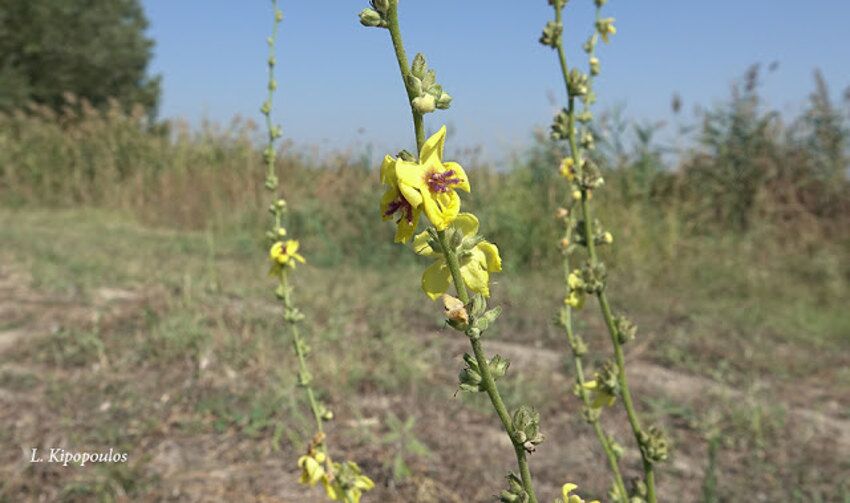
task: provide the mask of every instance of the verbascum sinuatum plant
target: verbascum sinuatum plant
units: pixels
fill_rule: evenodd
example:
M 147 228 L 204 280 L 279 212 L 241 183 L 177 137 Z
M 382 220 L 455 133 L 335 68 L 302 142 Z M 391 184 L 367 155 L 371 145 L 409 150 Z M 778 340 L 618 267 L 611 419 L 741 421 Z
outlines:
M 360 12 L 360 21 L 365 26 L 388 30 L 393 46 L 413 121 L 417 156 L 405 151 L 384 158 L 379 175 L 385 190 L 380 202 L 380 217 L 396 225 L 395 241 L 401 243 L 412 242 L 413 252 L 431 261 L 422 275 L 421 288 L 431 300 L 441 299 L 447 324 L 468 338 L 473 352 L 464 355 L 465 366 L 459 374 L 461 391 L 487 393 L 515 452 L 518 474 L 508 474 L 508 488 L 501 493 L 500 501 L 537 503 L 528 457 L 543 440 L 538 412 L 528 406 L 521 406 L 512 413 L 508 411 L 496 383 L 508 371 L 509 361 L 497 354 L 488 359 L 483 348 L 482 337 L 490 326 L 496 322 L 501 312 L 500 307 L 488 308 L 491 274 L 501 272 L 502 266 L 499 248 L 480 235 L 478 217 L 462 210 L 461 194 L 473 190 L 463 166 L 445 159 L 446 130 L 445 125 L 426 140 L 424 125 L 424 115 L 450 107 L 452 98 L 437 81 L 436 72 L 430 68 L 423 54 L 418 54 L 409 62 L 403 42 L 398 17 L 399 0 L 372 0 L 369 7 Z M 423 215 L 427 221 L 424 232 L 415 233 Z
M 284 320 L 292 337 L 292 344 L 298 363 L 297 383 L 303 389 L 315 422 L 315 430 L 311 441 L 297 461 L 300 474 L 299 483 L 309 486 L 322 485 L 329 500 L 353 503 L 359 502 L 363 494 L 374 487 L 374 482 L 362 472 L 354 461 L 334 462 L 329 455 L 323 423 L 333 418 L 331 411 L 319 401 L 314 390 L 313 378 L 308 368 L 307 359 L 310 350 L 299 328 L 305 317 L 294 303 L 292 277 L 299 265 L 307 262 L 302 255 L 299 241 L 290 237 L 284 225 L 287 205 L 283 198 L 278 197 L 279 183 L 275 168 L 276 154 L 276 141 L 283 135 L 281 126 L 273 124 L 272 117 L 273 98 L 277 85 L 274 74 L 276 62 L 276 44 L 279 25 L 284 17 L 276 0 L 272 0 L 274 19 L 272 33 L 267 39 L 269 51 L 268 58 L 268 95 L 261 108 L 267 128 L 267 145 L 263 152 L 266 169 L 265 187 L 276 200 L 268 207 L 272 217 L 271 227 L 266 234 L 269 244 L 270 275 L 277 283 L 275 294 L 282 304 Z
M 591 107 L 597 99 L 593 89 L 593 79 L 601 73 L 601 63 L 595 51 L 599 42 L 609 43 L 616 30 L 613 18 L 602 17 L 602 9 L 608 0 L 594 0 L 596 8 L 594 30 L 582 47 L 588 58 L 588 72 L 568 66 L 564 48 L 563 14 L 568 0 L 548 0 L 554 11 L 554 19 L 547 23 L 539 42 L 556 50 L 567 94 L 567 106 L 555 116 L 551 129 L 552 140 L 567 142 L 569 155 L 557 167 L 567 186 L 565 206 L 558 210 L 556 217 L 563 225 L 564 233 L 559 245 L 562 251 L 565 286 L 565 300 L 557 321 L 564 328 L 572 354 L 576 380 L 575 391 L 582 401 L 584 417 L 593 428 L 607 458 L 613 480 L 610 496 L 612 500 L 624 503 L 656 502 L 655 466 L 667 458 L 668 442 L 659 427 L 643 429 L 628 384 L 623 346 L 635 337 L 637 327 L 625 317 L 615 315 L 606 292 L 608 279 L 605 264 L 599 259 L 598 247 L 613 244 L 614 237 L 592 216 L 591 203 L 593 192 L 603 187 L 604 180 L 591 155 L 595 147 Z M 587 351 L 587 343 L 574 331 L 573 322 L 574 311 L 583 307 L 587 297 L 596 297 L 613 347 L 613 359 L 602 365 L 591 381 L 586 378 L 583 359 Z M 631 491 L 626 490 L 619 464 L 623 449 L 603 428 L 599 420 L 602 411 L 618 402 L 622 404 L 642 458 L 643 476 L 634 483 Z M 580 250 L 585 250 L 584 259 L 578 268 L 572 261 Z M 564 500 L 569 502 L 571 497 L 565 491 Z

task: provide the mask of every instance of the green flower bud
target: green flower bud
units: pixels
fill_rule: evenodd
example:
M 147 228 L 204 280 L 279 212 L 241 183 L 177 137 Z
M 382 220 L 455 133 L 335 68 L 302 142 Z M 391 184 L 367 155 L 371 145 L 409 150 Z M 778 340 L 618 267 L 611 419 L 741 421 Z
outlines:
M 521 479 L 513 473 L 509 473 L 507 477 L 508 485 L 508 489 L 502 491 L 499 496 L 499 501 L 502 503 L 528 503 L 529 498 L 523 487 Z
M 615 319 L 615 323 L 617 330 L 617 336 L 620 343 L 623 344 L 627 343 L 635 339 L 637 331 L 637 326 L 624 316 L 617 316 Z
M 265 115 L 269 115 L 271 111 L 271 106 L 272 108 L 271 102 L 267 100 L 268 101 L 264 101 L 261 107 L 261 113 Z
M 473 326 L 481 332 L 485 331 L 497 320 L 501 313 L 501 306 L 496 306 L 496 307 L 486 312 L 480 316 L 474 319 Z
M 411 67 L 411 71 L 414 76 L 420 79 L 424 77 L 427 70 L 427 63 L 425 57 L 422 53 L 417 53 L 413 60 Z
M 439 109 L 444 110 L 449 108 L 452 101 L 452 97 L 448 93 L 442 92 L 436 101 L 436 108 Z
M 521 443 L 526 451 L 530 452 L 534 452 L 536 445 L 540 444 L 544 438 L 539 429 L 540 416 L 538 412 L 532 408 L 527 406 L 522 406 L 514 412 L 512 420 L 515 434 L 515 441 Z
M 640 448 L 645 458 L 652 463 L 658 463 L 666 460 L 669 453 L 669 442 L 663 431 L 658 426 L 652 426 L 646 431 L 640 431 L 639 436 Z
M 283 19 L 283 12 L 279 9 L 275 11 L 275 22 L 281 22 Z
M 599 59 L 595 57 L 591 57 L 589 60 L 590 71 L 591 75 L 595 76 L 599 75 L 600 71 L 600 63 Z
M 596 45 L 597 40 L 595 35 L 591 35 L 587 40 L 582 46 L 582 47 L 584 51 L 585 52 L 589 54 L 593 51 Z
M 543 45 L 553 48 L 556 48 L 560 44 L 563 30 L 563 26 L 561 23 L 554 21 L 549 21 L 544 28 L 540 37 L 539 42 Z
M 407 76 L 407 83 L 413 94 L 417 96 L 421 96 L 425 94 L 421 78 L 411 74 Z
M 375 10 L 368 8 L 364 8 L 359 14 L 360 23 L 364 26 L 369 27 L 383 27 L 387 26 L 386 22 L 381 14 Z
M 566 109 L 562 109 L 554 118 L 551 127 L 550 137 L 554 140 L 564 140 L 568 138 L 569 126 L 569 117 Z
M 467 365 L 462 369 L 459 375 L 460 389 L 464 391 L 475 392 L 484 391 L 480 386 L 482 379 L 477 361 L 475 357 L 466 353 L 463 358 Z
M 582 96 L 588 93 L 589 89 L 588 82 L 588 76 L 582 72 L 575 68 L 573 68 L 568 76 L 568 91 L 571 96 Z

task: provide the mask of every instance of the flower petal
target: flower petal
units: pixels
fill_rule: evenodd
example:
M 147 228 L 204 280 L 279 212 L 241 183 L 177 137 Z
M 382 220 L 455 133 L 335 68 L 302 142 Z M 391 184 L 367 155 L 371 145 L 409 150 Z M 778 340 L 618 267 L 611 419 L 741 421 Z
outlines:
M 480 261 L 476 260 L 472 260 L 467 264 L 461 267 L 461 275 L 466 286 L 473 291 L 481 294 L 485 297 L 490 297 L 489 284 L 489 274 Z
M 400 194 L 397 185 L 392 185 L 385 191 L 381 199 L 380 203 L 380 207 L 381 215 L 383 220 L 390 220 L 393 216 L 393 214 L 388 214 L 389 205 L 398 198 Z
M 468 177 L 461 165 L 455 162 L 448 162 L 444 163 L 444 170 L 453 170 L 457 178 L 461 180 L 461 182 L 453 187 L 467 192 L 471 192 L 471 189 Z
M 436 261 L 424 271 L 422 278 L 422 289 L 433 301 L 438 298 L 448 290 L 450 281 L 450 271 L 444 260 L 441 259 Z
M 428 257 L 433 256 L 435 253 L 434 249 L 429 245 L 430 237 L 427 231 L 423 231 L 417 235 L 414 239 L 413 244 L 413 248 L 414 252 L 420 255 Z
M 388 155 L 386 155 L 382 163 L 380 173 L 382 183 L 388 185 L 393 186 L 397 184 L 396 179 L 395 166 L 397 161 L 398 160 Z
M 501 260 L 497 246 L 487 241 L 482 241 L 475 247 L 483 253 L 486 259 L 486 267 L 489 272 L 500 272 L 502 268 Z
M 455 220 L 459 213 L 461 204 L 460 197 L 453 191 L 434 195 L 429 193 L 424 197 L 425 207 L 425 212 L 431 222 L 437 230 L 444 230 Z
M 464 236 L 472 236 L 478 233 L 479 225 L 479 221 L 476 216 L 470 213 L 459 213 L 453 224 L 454 227 L 460 230 Z
M 397 223 L 397 229 L 394 242 L 399 243 L 406 243 L 412 237 L 415 232 L 421 212 L 421 208 L 414 208 L 412 211 L 412 221 L 408 221 L 406 217 L 403 216 Z
M 424 143 L 420 151 L 419 163 L 425 165 L 432 156 L 436 155 L 438 160 L 442 160 L 444 149 L 446 134 L 446 126 L 444 125 Z
M 407 185 L 413 188 L 423 190 L 427 189 L 425 182 L 425 169 L 423 165 L 414 162 L 402 161 L 401 160 L 396 162 L 395 167 L 395 172 L 399 185 Z

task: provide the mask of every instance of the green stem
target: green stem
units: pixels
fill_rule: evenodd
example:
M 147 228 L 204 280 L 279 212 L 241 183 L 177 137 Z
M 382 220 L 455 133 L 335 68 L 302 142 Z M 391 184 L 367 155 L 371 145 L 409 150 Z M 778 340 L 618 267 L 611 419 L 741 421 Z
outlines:
M 641 426 L 629 389 L 625 366 L 625 360 L 617 329 L 607 296 L 603 290 L 596 294 L 614 350 L 616 364 L 619 371 L 618 377 L 622 395 L 622 399 L 627 416 L 638 446 L 641 446 Z M 575 122 L 575 97 L 570 92 L 568 81 L 569 72 L 562 40 L 557 43 L 557 49 L 563 78 L 568 97 L 568 138 L 571 155 L 577 170 L 581 174 L 582 162 L 580 152 L 577 144 Z M 586 187 L 581 186 L 581 210 L 584 223 L 584 236 L 588 252 L 590 266 L 594 268 L 599 262 L 596 251 L 591 214 L 589 204 L 589 194 Z M 656 503 L 654 467 L 642 449 L 640 449 L 644 468 L 648 503 Z M 562 22 L 562 11 L 556 7 L 555 12 L 556 22 Z
M 529 503 L 538 503 L 533 488 L 531 475 L 524 447 L 516 441 L 512 420 L 491 374 L 481 342 L 476 338 L 469 338 L 482 376 L 482 383 L 503 425 L 513 444 L 524 488 L 529 497 Z M 386 16 L 387 23 L 403 83 L 405 88 L 413 120 L 417 151 L 421 151 L 425 138 L 423 115 L 417 112 L 413 107 L 412 101 L 416 97 L 414 89 L 409 85 L 410 68 L 403 42 L 398 17 L 398 0 L 390 0 Z M 439 242 L 450 269 L 458 296 L 464 304 L 469 303 L 469 296 L 461 275 L 457 256 L 453 249 L 447 244 L 445 231 L 437 231 Z
M 313 414 L 317 432 L 323 434 L 323 424 L 318 402 L 315 397 L 315 393 L 311 385 L 312 376 L 309 372 L 306 361 L 306 354 L 305 350 L 306 344 L 301 335 L 296 321 L 287 321 L 291 333 L 294 350 L 297 356 L 299 368 L 299 383 L 305 390 L 308 400 L 310 408 Z M 283 301 L 286 311 L 294 311 L 295 307 L 292 298 L 291 289 L 288 283 L 287 276 L 287 272 L 283 270 L 280 283 L 284 291 Z
M 614 452 L 610 438 L 606 434 L 598 417 L 589 417 L 588 419 L 606 456 L 616 486 L 620 495 L 622 503 L 627 503 L 628 495 L 619 467 L 618 459 Z M 564 322 L 568 343 L 573 350 L 572 354 L 580 398 L 588 411 L 592 409 L 591 401 L 588 393 L 584 386 L 586 380 L 584 374 L 582 358 L 577 349 L 579 342 L 575 335 L 572 320 L 572 310 L 571 306 L 565 306 L 566 318 Z M 565 281 L 571 271 L 571 266 L 569 256 L 565 251 L 564 262 Z M 572 215 L 566 226 L 565 238 L 569 242 L 572 236 Z
M 398 17 L 398 0 L 391 0 L 387 13 L 387 19 L 388 27 L 405 89 L 408 97 L 408 101 L 413 119 L 417 150 L 420 151 L 425 140 L 424 123 L 422 114 L 418 113 L 413 107 L 412 101 L 416 96 L 413 89 L 409 84 L 410 68 L 403 42 Z
M 276 44 L 278 33 L 278 27 L 280 23 L 278 16 L 279 9 L 277 0 L 272 0 L 272 4 L 274 15 L 273 26 L 269 37 L 267 66 L 268 64 L 268 81 L 266 102 L 268 105 L 268 110 L 264 113 L 268 139 L 268 149 L 274 149 L 275 140 L 274 127 L 271 114 L 271 109 L 273 105 L 275 87 L 273 85 L 275 78 L 274 74 L 276 57 Z M 274 179 L 274 159 L 271 157 L 267 157 L 267 181 Z
M 525 449 L 521 442 L 517 441 L 512 420 L 490 371 L 487 359 L 479 337 L 469 337 L 482 379 L 482 385 L 487 393 L 500 420 L 514 447 L 521 478 L 530 503 L 537 503 L 537 499 L 533 489 L 532 479 Z M 438 241 L 449 268 L 458 297 L 464 304 L 468 304 L 470 299 L 460 271 L 459 262 L 455 251 L 448 242 L 445 231 L 437 231 Z

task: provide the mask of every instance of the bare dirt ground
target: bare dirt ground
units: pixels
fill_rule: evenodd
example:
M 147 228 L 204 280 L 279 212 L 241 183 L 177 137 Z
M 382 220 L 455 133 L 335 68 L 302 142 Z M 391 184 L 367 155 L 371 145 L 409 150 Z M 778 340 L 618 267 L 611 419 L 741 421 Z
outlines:
M 222 376 L 193 364 L 190 371 L 173 373 L 145 363 L 128 370 L 115 366 L 107 352 L 95 364 L 60 366 L 25 349 L 74 327 L 96 328 L 105 337 L 126 337 L 146 311 L 159 308 L 163 292 L 101 288 L 85 295 L 63 296 L 36 290 L 23 270 L 6 261 L 0 263 L 0 457 L 0 501 L 91 501 L 109 495 L 118 501 L 232 501 L 303 502 L 322 501 L 318 491 L 306 491 L 297 484 L 292 460 L 298 453 L 271 448 L 265 433 L 251 439 L 229 430 L 219 432 L 196 426 L 189 410 L 175 396 L 220 383 Z M 805 397 L 817 396 L 823 405 L 822 390 L 807 388 L 805 384 L 782 394 L 793 398 L 786 404 L 770 393 L 759 395 L 700 376 L 662 367 L 644 358 L 640 347 L 634 347 L 630 356 L 629 377 L 636 393 L 660 404 L 664 425 L 674 438 L 675 452 L 658 479 L 662 494 L 679 495 L 667 501 L 699 501 L 706 470 L 705 419 L 690 410 L 725 410 L 744 405 L 746 411 L 780 410 L 782 434 L 772 436 L 759 454 L 747 439 L 728 445 L 719 456 L 719 478 L 738 481 L 750 478 L 747 466 L 760 456 L 777 468 L 752 478 L 747 501 L 770 501 L 758 488 L 768 477 L 789 477 L 790 466 L 803 462 L 834 467 L 832 477 L 814 481 L 840 480 L 850 458 L 850 421 L 839 412 L 847 408 L 847 396 L 833 396 L 834 406 L 807 408 Z M 489 410 L 471 408 L 454 396 L 455 372 L 437 370 L 428 384 L 437 392 L 396 395 L 368 394 L 361 402 L 360 417 L 339 422 L 331 428 L 381 432 L 383 418 L 389 410 L 417 415 L 421 439 L 435 455 L 411 463 L 412 477 L 396 485 L 386 470 L 384 448 L 368 441 L 349 440 L 340 446 L 377 480 L 379 487 L 368 500 L 439 502 L 492 501 L 513 461 L 509 444 Z M 608 475 L 599 468 L 599 447 L 581 419 L 574 399 L 565 392 L 563 398 L 541 410 L 548 439 L 532 457 L 540 493 L 553 496 L 567 477 L 602 495 Z M 82 467 L 29 462 L 30 448 L 59 447 L 79 451 L 77 430 L 108 415 L 112 430 L 101 438 L 103 446 L 124 439 L 132 454 L 125 467 L 90 466 Z M 487 350 L 510 357 L 513 368 L 530 370 L 530 382 L 543 383 L 550 389 L 569 390 L 571 385 L 562 353 L 488 339 Z M 458 360 L 467 343 L 461 339 L 444 345 L 445 334 L 426 333 Z M 604 418 L 622 444 L 630 441 L 625 422 Z M 141 395 L 144 405 L 127 411 L 118 389 Z M 637 474 L 638 458 L 632 449 L 625 458 L 626 473 Z M 752 383 L 751 389 L 770 383 Z

